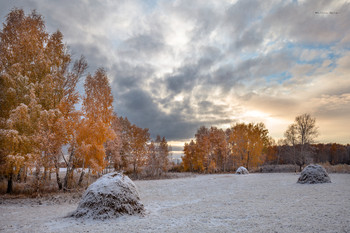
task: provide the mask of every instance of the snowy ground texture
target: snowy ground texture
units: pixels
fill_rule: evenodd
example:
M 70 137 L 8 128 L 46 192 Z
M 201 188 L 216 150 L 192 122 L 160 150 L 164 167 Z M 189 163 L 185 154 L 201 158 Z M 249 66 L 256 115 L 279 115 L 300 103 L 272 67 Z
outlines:
M 299 175 L 288 173 L 277 173 L 273 174 L 260 174 L 238 175 L 233 174 L 211 175 L 200 175 L 195 177 L 167 180 L 136 181 L 141 199 L 146 209 L 146 216 L 123 216 L 116 219 L 102 220 L 87 220 L 64 217 L 77 208 L 78 199 L 68 200 L 68 195 L 65 201 L 53 201 L 60 199 L 39 200 L 35 199 L 15 200 L 0 199 L 0 232 L 350 232 L 350 174 L 329 174 L 333 183 L 317 184 L 296 184 Z

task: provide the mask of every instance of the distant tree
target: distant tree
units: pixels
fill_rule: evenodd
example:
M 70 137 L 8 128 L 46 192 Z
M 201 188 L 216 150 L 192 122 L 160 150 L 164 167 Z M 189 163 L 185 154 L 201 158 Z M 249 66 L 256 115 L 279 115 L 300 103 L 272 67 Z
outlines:
M 268 136 L 268 131 L 263 123 L 254 124 L 250 123 L 248 124 L 242 123 L 238 123 L 232 127 L 231 132 L 228 139 L 231 146 L 231 150 L 233 155 L 235 159 L 235 166 L 245 166 L 248 170 L 250 166 L 251 167 L 255 167 L 263 163 L 264 159 L 264 151 L 269 145 L 270 139 Z
M 148 148 L 148 156 L 147 160 L 146 169 L 145 170 L 147 175 L 150 176 L 154 177 L 158 175 L 158 171 L 160 166 L 159 159 L 157 158 L 158 154 L 157 153 L 157 149 L 154 141 L 152 140 L 149 145 Z
M 313 143 L 315 138 L 318 136 L 319 132 L 318 133 L 318 128 L 316 125 L 316 118 L 312 118 L 310 114 L 303 114 L 295 118 L 295 122 L 299 140 L 301 145 L 304 145 Z
M 200 172 L 208 171 L 211 159 L 211 153 L 210 155 L 211 150 L 210 135 L 209 129 L 204 126 L 201 126 L 197 131 L 195 135 L 196 143 L 195 142 L 196 148 L 194 161 L 194 170 Z
M 297 156 L 297 147 L 298 143 L 297 128 L 296 124 L 293 124 L 289 125 L 285 133 L 284 134 L 286 144 L 290 146 L 291 147 L 286 147 L 288 155 L 292 158 L 291 161 L 293 161 L 294 165 L 296 166 L 299 160 Z
M 278 164 L 280 159 L 279 156 L 278 151 L 278 147 L 275 142 L 271 137 L 270 140 L 269 145 L 266 149 L 266 154 L 265 163 L 268 164 Z
M 149 145 L 149 149 L 148 156 L 146 164 L 146 172 L 149 176 L 158 177 L 167 172 L 169 164 L 169 160 L 168 158 L 170 149 L 166 140 L 165 137 L 161 138 L 158 134 L 155 141 L 152 140 L 150 144 Z
M 158 134 L 155 142 L 156 142 L 158 148 L 157 151 L 158 151 L 159 163 L 158 175 L 160 175 L 168 171 L 169 163 L 169 156 L 171 149 L 165 137 L 163 137 L 161 138 Z
M 196 154 L 196 145 L 194 141 L 192 140 L 191 139 L 190 143 L 185 143 L 184 148 L 184 156 L 182 156 L 182 159 L 184 167 L 184 171 L 188 171 L 191 172 L 195 171 L 199 171 L 197 166 L 195 166 L 199 163 L 197 162 L 198 156 L 198 154 Z
M 118 131 L 120 136 L 121 141 L 121 145 L 120 152 L 119 151 L 121 161 L 120 168 L 120 170 L 124 170 L 127 171 L 131 162 L 131 158 L 132 147 L 131 149 L 132 143 L 132 125 L 127 118 L 119 117 L 118 120 L 120 127 Z
M 303 165 L 305 165 L 308 161 L 308 160 L 312 159 L 312 149 L 311 144 L 318 135 L 318 128 L 316 125 L 316 119 L 309 114 L 303 114 L 296 117 L 294 123 L 289 126 L 285 133 L 286 143 L 292 146 L 292 150 L 293 158 L 295 164 L 299 165 L 299 170 L 301 171 Z
M 246 124 L 242 123 L 237 123 L 236 125 L 231 128 L 229 137 L 228 142 L 230 143 L 231 147 L 232 156 L 234 157 L 234 167 L 237 168 L 240 166 L 246 166 L 246 162 L 248 159 L 248 148 L 247 150 L 248 144 L 248 137 L 247 128 Z
M 268 135 L 268 131 L 263 123 L 253 124 L 238 123 L 229 129 L 223 130 L 216 127 L 212 127 L 209 129 L 204 126 L 200 127 L 195 135 L 195 143 L 193 140 L 188 144 L 186 143 L 184 148 L 183 165 L 185 171 L 208 172 L 227 171 L 243 165 L 247 167 L 255 167 L 265 162 L 266 153 L 272 139 Z
M 147 128 L 144 129 L 136 126 L 137 125 L 132 125 L 131 128 L 131 142 L 130 149 L 131 147 L 130 155 L 131 163 L 133 167 L 133 176 L 138 177 L 140 170 L 140 169 L 145 163 L 147 159 L 148 147 L 147 143 L 149 142 L 150 138 L 149 129 Z
M 210 155 L 211 161 L 210 161 L 208 170 L 211 172 L 219 171 L 223 171 L 225 172 L 227 168 L 228 150 L 228 144 L 226 140 L 226 136 L 225 132 L 221 129 L 219 129 L 216 127 L 211 127 L 210 130 L 210 136 L 209 134 L 211 146 L 209 147 L 211 148 Z

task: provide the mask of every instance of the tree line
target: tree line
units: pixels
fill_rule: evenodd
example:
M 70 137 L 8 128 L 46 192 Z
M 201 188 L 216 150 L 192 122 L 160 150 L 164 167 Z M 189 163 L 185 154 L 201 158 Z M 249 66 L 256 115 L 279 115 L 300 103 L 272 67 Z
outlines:
M 294 150 L 293 146 L 287 145 L 275 145 L 271 146 L 270 151 L 269 157 L 267 159 L 265 164 L 272 164 L 270 165 L 279 164 L 293 164 L 299 169 L 295 169 L 295 171 L 299 170 L 300 171 L 303 166 L 310 163 L 329 163 L 330 165 L 345 164 L 350 164 L 350 145 L 344 145 L 336 143 L 326 143 L 328 144 L 320 143 L 315 144 L 310 144 L 310 152 L 306 153 L 304 157 L 298 156 L 294 157 Z M 296 147 L 300 152 L 299 146 Z
M 316 119 L 309 114 L 303 114 L 295 118 L 295 122 L 288 126 L 288 127 L 284 134 L 284 139 L 279 140 L 279 141 L 270 147 L 270 155 L 268 158 L 267 163 L 286 164 L 293 164 L 301 170 L 303 166 L 312 163 L 324 163 L 328 162 L 332 165 L 341 164 L 350 164 L 350 146 L 333 143 L 324 144 L 320 143 L 315 143 L 315 139 L 319 134 L 318 128 L 316 125 Z
M 38 191 L 54 170 L 56 177 L 58 189 L 68 190 L 76 186 L 73 175 L 78 168 L 81 172 L 78 185 L 82 184 L 86 169 L 94 173 L 102 173 L 105 168 L 112 168 L 132 173 L 137 176 L 142 170 L 151 175 L 159 175 L 167 169 L 168 163 L 169 147 L 165 138 L 158 136 L 155 141 L 151 141 L 148 129 L 143 129 L 131 124 L 127 118 L 117 117 L 113 107 L 113 98 L 106 71 L 102 68 L 97 69 L 94 74 L 85 74 L 88 64 L 83 56 L 75 62 L 63 41 L 63 36 L 60 31 L 50 34 L 46 32 L 44 19 L 35 10 L 27 16 L 22 9 L 13 9 L 7 16 L 3 28 L 0 32 L 0 178 L 7 178 L 7 192 L 12 192 L 14 181 L 25 182 L 29 173 L 34 174 L 34 186 Z M 81 97 L 77 90 L 77 83 L 86 75 L 84 83 L 85 94 Z M 66 173 L 62 181 L 59 173 L 60 165 L 63 159 L 66 169 Z M 63 156 L 62 149 L 63 145 L 68 145 L 68 156 Z M 76 107 L 78 103 L 82 103 L 81 111 Z
M 284 134 L 284 138 L 276 142 L 268 135 L 268 131 L 263 123 L 237 123 L 230 128 L 225 130 L 214 127 L 207 128 L 204 126 L 200 127 L 195 135 L 195 139 L 184 145 L 183 168 L 184 171 L 213 173 L 211 172 L 226 172 L 235 171 L 239 166 L 243 166 L 247 168 L 256 168 L 263 165 L 272 164 L 294 164 L 297 170 L 301 171 L 302 167 L 313 162 L 317 163 L 328 162 L 333 165 L 341 163 L 350 164 L 350 145 L 331 144 L 315 144 L 315 140 L 319 133 L 315 118 L 310 115 L 305 113 L 296 117 L 294 122 L 288 126 Z
M 184 170 L 194 172 L 226 172 L 233 171 L 240 166 L 244 166 L 248 168 L 255 167 L 264 163 L 264 157 L 267 153 L 267 149 L 270 144 L 272 139 L 268 136 L 268 131 L 263 123 L 254 124 L 238 123 L 237 124 L 225 130 L 214 127 L 208 128 L 204 126 L 200 127 L 195 135 L 195 140 L 191 140 L 191 143 L 185 143 L 183 161 Z

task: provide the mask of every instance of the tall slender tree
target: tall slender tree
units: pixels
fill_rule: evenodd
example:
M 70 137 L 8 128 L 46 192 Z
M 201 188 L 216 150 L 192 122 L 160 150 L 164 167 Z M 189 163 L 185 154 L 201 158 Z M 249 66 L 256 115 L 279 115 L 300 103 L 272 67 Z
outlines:
M 83 111 L 84 117 L 80 120 L 80 124 L 77 130 L 77 154 L 82 163 L 82 170 L 80 182 L 81 183 L 84 173 L 84 168 L 88 167 L 97 172 L 102 172 L 106 165 L 106 157 L 104 144 L 109 140 L 113 140 L 115 138 L 115 134 L 111 127 L 114 115 L 113 110 L 113 98 L 107 75 L 104 69 L 101 68 L 96 71 L 94 75 L 87 75 L 84 86 L 85 88 L 85 96 L 83 99 Z

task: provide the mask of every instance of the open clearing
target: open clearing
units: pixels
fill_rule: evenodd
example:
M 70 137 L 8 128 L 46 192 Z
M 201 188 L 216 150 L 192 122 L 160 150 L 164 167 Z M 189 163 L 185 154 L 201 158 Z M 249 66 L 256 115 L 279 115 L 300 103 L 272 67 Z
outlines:
M 210 175 L 200 175 L 195 177 L 165 180 L 135 181 L 147 213 L 144 217 L 136 216 L 125 216 L 115 219 L 102 221 L 82 219 L 64 218 L 67 214 L 75 210 L 79 199 L 67 194 L 64 198 L 40 199 L 0 199 L 0 232 L 7 232 L 350 232 L 350 174 L 330 174 L 332 183 L 308 185 L 297 184 L 298 175 L 289 173 L 276 173 L 272 174 L 260 174 L 238 175 L 232 174 Z

